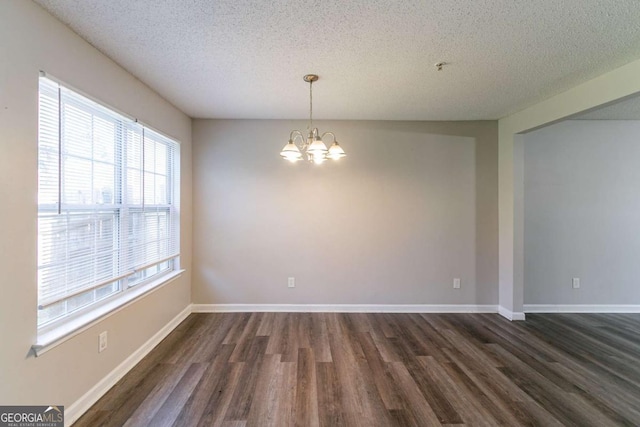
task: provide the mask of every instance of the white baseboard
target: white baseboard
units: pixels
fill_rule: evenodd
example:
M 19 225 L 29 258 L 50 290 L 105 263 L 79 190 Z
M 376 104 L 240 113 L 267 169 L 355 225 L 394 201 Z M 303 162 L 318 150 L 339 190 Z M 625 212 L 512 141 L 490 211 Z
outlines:
M 640 313 L 640 305 L 618 304 L 609 305 L 589 304 L 524 304 L 524 311 L 527 313 Z
M 525 313 L 523 312 L 514 312 L 503 307 L 504 306 L 499 306 L 498 309 L 498 313 L 502 316 L 506 318 L 511 321 L 524 321 L 525 319 Z
M 192 304 L 192 312 L 197 313 L 232 312 L 330 312 L 353 313 L 357 312 L 368 313 L 496 313 L 499 308 L 495 305 L 476 305 L 456 304 L 450 305 L 446 304 L 440 305 L 416 304 Z
M 78 400 L 65 409 L 65 426 L 69 426 L 78 419 L 127 373 L 139 362 L 158 344 L 184 320 L 191 314 L 192 310 L 191 305 L 189 305 L 126 359 L 93 387 Z

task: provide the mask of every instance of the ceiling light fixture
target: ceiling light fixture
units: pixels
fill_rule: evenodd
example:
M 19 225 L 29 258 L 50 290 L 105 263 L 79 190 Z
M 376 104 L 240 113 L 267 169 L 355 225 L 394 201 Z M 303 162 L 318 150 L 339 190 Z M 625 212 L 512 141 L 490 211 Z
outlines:
M 318 128 L 313 128 L 313 105 L 312 88 L 313 82 L 318 80 L 318 76 L 314 74 L 308 74 L 303 77 L 304 81 L 309 83 L 310 93 L 310 100 L 309 123 L 307 129 L 308 134 L 305 141 L 304 134 L 298 130 L 291 131 L 288 143 L 285 145 L 280 154 L 284 159 L 293 162 L 305 159 L 316 164 L 321 164 L 328 159 L 337 160 L 347 155 L 338 143 L 335 136 L 332 132 L 319 133 Z M 331 136 L 333 140 L 332 144 L 328 150 L 322 139 L 327 135 Z

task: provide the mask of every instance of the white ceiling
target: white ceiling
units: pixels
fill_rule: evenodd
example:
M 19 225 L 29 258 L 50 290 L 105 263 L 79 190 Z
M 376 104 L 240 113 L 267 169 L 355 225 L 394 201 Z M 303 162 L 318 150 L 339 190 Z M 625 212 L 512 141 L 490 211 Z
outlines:
M 314 117 L 328 119 L 443 120 L 498 119 L 640 57 L 640 0 L 625 0 L 207 0 L 35 0 L 88 41 L 193 118 L 305 118 L 308 114 L 308 85 L 301 80 L 304 73 L 320 74 L 320 79 L 314 86 Z M 433 65 L 441 60 L 450 64 L 438 73 Z

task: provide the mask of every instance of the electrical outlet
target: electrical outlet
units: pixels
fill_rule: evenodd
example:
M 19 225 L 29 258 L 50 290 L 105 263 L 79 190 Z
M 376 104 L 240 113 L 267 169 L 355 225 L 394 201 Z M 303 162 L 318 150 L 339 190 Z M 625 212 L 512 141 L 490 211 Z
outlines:
M 577 289 L 580 288 L 580 278 L 578 278 L 574 277 L 572 280 L 572 285 L 573 289 Z
M 107 331 L 103 331 L 103 332 L 99 334 L 99 352 L 100 352 L 104 351 L 107 347 Z
M 460 278 L 454 278 L 453 281 L 453 288 L 456 289 L 460 289 L 461 285 L 461 283 Z
M 290 288 L 294 288 L 295 286 L 295 277 L 288 277 L 288 287 Z

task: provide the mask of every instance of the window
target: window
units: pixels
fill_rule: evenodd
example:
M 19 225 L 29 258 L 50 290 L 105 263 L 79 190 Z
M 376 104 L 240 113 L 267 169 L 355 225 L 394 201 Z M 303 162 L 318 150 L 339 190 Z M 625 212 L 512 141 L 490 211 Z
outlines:
M 179 268 L 179 147 L 178 143 L 70 90 L 45 77 L 41 77 L 39 85 L 38 230 L 38 326 L 42 327 L 81 312 L 85 312 L 144 283 L 148 283 Z

